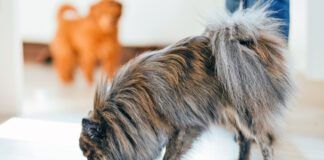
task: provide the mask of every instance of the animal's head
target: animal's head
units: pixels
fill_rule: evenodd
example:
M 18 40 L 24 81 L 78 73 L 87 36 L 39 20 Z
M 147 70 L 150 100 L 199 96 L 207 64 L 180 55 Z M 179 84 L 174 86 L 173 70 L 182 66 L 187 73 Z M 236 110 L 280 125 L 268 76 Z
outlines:
M 94 5 L 90 8 L 90 16 L 95 19 L 96 22 L 98 26 L 103 32 L 108 33 L 115 30 L 117 27 L 118 22 L 121 15 L 122 9 L 122 5 L 118 2 L 114 0 L 103 0 L 98 3 Z
M 106 99 L 108 95 L 108 88 L 107 83 L 102 83 L 97 86 L 96 93 L 94 99 L 94 105 L 93 110 L 89 113 L 87 118 L 82 119 L 82 130 L 79 141 L 79 144 L 84 156 L 89 160 L 110 160 L 114 158 L 108 156 L 113 153 L 109 153 L 114 151 L 114 147 L 108 146 L 114 144 L 110 142 L 113 141 L 112 136 L 113 132 L 112 131 L 111 125 L 108 125 L 107 118 L 109 119 L 109 117 L 105 117 L 103 112 L 103 108 L 108 106 L 107 105 Z
M 79 144 L 84 156 L 89 160 L 106 160 L 104 152 L 105 154 L 104 148 L 105 150 L 105 144 L 106 134 L 105 127 L 99 122 L 94 121 L 92 118 L 84 118 L 82 121 L 82 130 L 81 135 L 79 140 Z
M 89 114 L 87 118 L 82 119 L 82 130 L 79 141 L 79 144 L 84 156 L 89 160 L 114 160 L 133 159 L 129 158 L 129 154 L 133 153 L 128 141 L 125 140 L 125 135 L 121 131 L 122 126 L 119 122 L 116 116 L 115 104 L 107 99 L 109 93 L 107 83 L 103 83 L 97 87 L 96 94 L 94 100 L 94 108 Z

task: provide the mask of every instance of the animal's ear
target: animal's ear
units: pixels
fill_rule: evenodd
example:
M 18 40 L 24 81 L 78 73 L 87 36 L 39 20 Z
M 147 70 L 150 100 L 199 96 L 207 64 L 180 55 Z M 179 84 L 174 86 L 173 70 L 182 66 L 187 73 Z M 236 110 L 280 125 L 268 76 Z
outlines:
M 82 132 L 86 133 L 86 135 L 88 135 L 90 139 L 96 141 L 96 142 L 100 142 L 104 137 L 104 133 L 102 128 L 101 127 L 99 123 L 91 121 L 91 120 L 85 118 L 83 119 L 82 120 Z
M 90 5 L 89 13 L 87 13 L 91 16 L 95 16 L 96 14 L 96 12 L 97 8 L 96 10 L 97 6 L 96 5 L 92 5 L 91 7 Z
M 116 1 L 112 1 L 111 3 L 110 1 L 110 5 L 114 7 L 116 12 L 115 12 L 117 17 L 120 17 L 122 12 L 122 8 L 123 8 L 121 3 Z

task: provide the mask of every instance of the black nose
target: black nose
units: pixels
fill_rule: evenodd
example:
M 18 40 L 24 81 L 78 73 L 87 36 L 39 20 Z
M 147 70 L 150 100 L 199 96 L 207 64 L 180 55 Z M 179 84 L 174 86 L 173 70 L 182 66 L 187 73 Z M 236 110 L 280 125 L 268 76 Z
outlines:
M 82 120 L 82 127 L 85 127 L 90 125 L 91 123 L 92 122 L 88 119 L 84 118 Z

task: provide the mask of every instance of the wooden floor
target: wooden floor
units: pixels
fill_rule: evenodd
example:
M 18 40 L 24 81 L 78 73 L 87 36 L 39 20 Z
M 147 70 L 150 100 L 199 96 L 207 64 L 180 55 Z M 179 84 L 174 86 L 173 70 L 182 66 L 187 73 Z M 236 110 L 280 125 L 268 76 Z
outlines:
M 63 86 L 57 79 L 53 69 L 49 66 L 37 65 L 26 65 L 24 71 L 24 92 L 23 111 L 19 118 L 3 122 L 12 117 L 0 116 L 0 123 L 5 122 L 0 127 L 0 160 L 43 160 L 66 159 L 82 159 L 82 155 L 78 148 L 77 143 L 78 134 L 80 131 L 80 121 L 88 112 L 92 105 L 92 99 L 94 91 L 94 87 L 87 87 L 86 83 L 78 71 L 76 83 L 70 86 Z M 284 130 L 278 144 L 275 149 L 276 159 L 283 160 L 324 160 L 324 104 L 322 104 L 324 91 L 321 87 L 322 83 L 308 83 L 308 80 L 301 76 L 298 79 L 298 86 L 303 87 L 299 89 L 298 99 L 290 107 L 285 118 L 282 123 Z M 220 128 L 216 127 L 205 133 L 195 144 L 192 150 L 186 155 L 184 159 L 191 160 L 234 160 L 238 153 L 238 147 L 233 141 L 233 135 Z M 260 155 L 256 147 L 254 150 L 253 159 L 260 159 Z M 52 129 L 45 129 L 49 127 Z

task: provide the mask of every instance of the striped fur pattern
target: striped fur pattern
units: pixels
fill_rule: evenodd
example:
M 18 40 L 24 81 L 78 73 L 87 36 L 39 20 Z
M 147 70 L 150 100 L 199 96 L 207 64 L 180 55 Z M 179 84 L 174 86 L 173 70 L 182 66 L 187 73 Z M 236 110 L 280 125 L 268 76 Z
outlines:
M 240 160 L 245 160 L 249 159 L 250 146 L 254 143 L 259 145 L 265 160 L 271 160 L 273 155 L 272 146 L 276 139 L 277 121 L 285 108 L 291 89 L 291 84 L 285 64 L 284 56 L 286 47 L 284 38 L 277 30 L 280 25 L 279 21 L 268 17 L 270 13 L 266 11 L 267 6 L 260 5 L 248 10 L 240 10 L 232 15 L 209 25 L 203 35 L 184 39 L 164 49 L 145 53 L 126 64 L 117 74 L 110 88 L 105 80 L 98 87 L 94 102 L 94 108 L 90 115 L 82 121 L 82 131 L 80 139 L 80 146 L 85 156 L 92 160 L 152 160 L 158 157 L 163 147 L 167 147 L 163 160 L 178 160 L 190 148 L 193 141 L 205 130 L 211 125 L 218 124 L 236 132 L 236 140 L 240 147 Z

